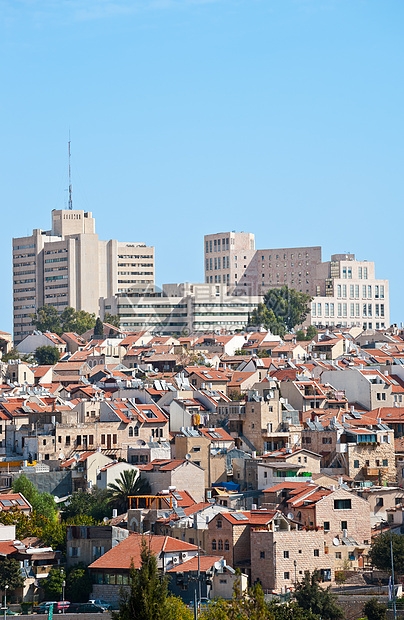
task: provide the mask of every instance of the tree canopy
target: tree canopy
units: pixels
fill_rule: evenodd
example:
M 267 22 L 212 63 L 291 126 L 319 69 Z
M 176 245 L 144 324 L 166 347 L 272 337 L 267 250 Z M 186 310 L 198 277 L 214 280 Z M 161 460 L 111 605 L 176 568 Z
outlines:
M 4 590 L 5 585 L 8 585 L 11 591 L 19 587 L 23 586 L 24 582 L 21 571 L 20 564 L 18 561 L 13 558 L 4 557 L 6 558 L 0 558 L 0 590 Z
M 53 496 L 48 493 L 43 493 L 39 492 L 35 485 L 22 473 L 19 477 L 14 480 L 13 485 L 13 491 L 17 493 L 22 493 L 24 496 L 32 506 L 33 510 L 42 516 L 52 521 L 54 521 L 56 517 L 56 505 Z
M 106 313 L 104 317 L 104 322 L 109 324 L 117 328 L 121 327 L 120 326 L 120 319 L 118 315 L 113 315 L 109 313 Z
M 121 472 L 120 476 L 115 483 L 108 483 L 108 491 L 109 503 L 122 512 L 127 511 L 129 504 L 128 496 L 133 496 L 142 494 L 146 494 L 150 492 L 150 486 L 148 482 L 141 479 L 136 469 L 128 469 Z
M 324 620 L 338 620 L 344 617 L 342 608 L 336 602 L 336 596 L 331 593 L 330 588 L 323 589 L 320 585 L 320 574 L 316 571 L 311 574 L 306 570 L 303 580 L 296 585 L 295 597 L 299 607 L 319 615 Z
M 264 304 L 268 311 L 272 311 L 278 322 L 283 323 L 287 330 L 292 330 L 295 326 L 303 323 L 309 313 L 309 304 L 312 298 L 307 294 L 291 289 L 286 285 L 279 288 L 274 288 L 269 290 L 265 295 L 264 300 Z
M 280 336 L 284 336 L 286 330 L 285 323 L 281 320 L 278 319 L 272 309 L 268 309 L 265 304 L 259 303 L 256 309 L 254 309 L 249 318 L 248 324 L 251 326 L 262 326 L 266 329 L 271 331 L 272 334 L 275 334 Z
M 103 336 L 104 327 L 103 324 L 99 316 L 96 320 L 94 328 L 94 336 Z
M 112 514 L 112 508 L 109 503 L 109 496 L 107 491 L 101 489 L 93 488 L 91 492 L 84 493 L 81 491 L 77 491 L 72 494 L 68 505 L 63 510 L 63 518 L 68 521 L 71 520 L 77 520 L 77 517 L 87 517 L 94 520 L 94 522 L 100 522 L 106 517 L 110 518 Z
M 369 551 L 369 557 L 374 567 L 387 572 L 391 572 L 391 559 L 390 536 L 392 543 L 394 567 L 396 573 L 403 574 L 404 572 L 404 536 L 399 534 L 386 532 L 386 533 L 379 535 L 373 542 Z
M 57 348 L 50 345 L 45 345 L 37 348 L 35 352 L 35 358 L 39 365 L 53 365 L 57 363 L 60 358 L 60 354 Z
M 42 332 L 50 331 L 59 335 L 66 332 L 74 332 L 80 335 L 94 327 L 96 319 L 94 314 L 89 313 L 82 310 L 77 311 L 71 307 L 66 307 L 60 315 L 58 311 L 53 305 L 46 305 L 37 309 L 35 313 L 30 315 L 30 317 L 36 329 Z

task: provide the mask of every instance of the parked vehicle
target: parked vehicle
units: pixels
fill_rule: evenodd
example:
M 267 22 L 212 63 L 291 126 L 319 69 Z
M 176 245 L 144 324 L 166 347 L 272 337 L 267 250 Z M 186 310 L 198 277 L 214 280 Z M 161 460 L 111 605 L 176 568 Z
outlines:
M 66 613 L 102 613 L 108 610 L 98 605 L 91 603 L 75 603 L 70 605 L 66 611 Z
M 113 609 L 113 605 L 101 599 L 92 599 L 87 602 L 89 603 L 100 606 L 107 610 L 111 610 Z
M 45 602 L 40 605 L 34 609 L 35 613 L 40 614 L 48 613 L 50 605 L 53 605 L 53 612 L 54 614 L 63 612 L 63 610 L 66 612 L 70 605 L 70 601 L 60 601 L 58 602 L 55 601 L 51 602 Z

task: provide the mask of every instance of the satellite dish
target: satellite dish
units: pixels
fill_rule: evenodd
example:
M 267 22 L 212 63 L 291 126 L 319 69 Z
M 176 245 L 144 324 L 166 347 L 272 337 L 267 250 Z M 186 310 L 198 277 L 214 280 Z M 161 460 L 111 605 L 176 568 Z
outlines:
M 287 518 L 290 520 L 293 520 L 294 518 L 293 512 L 292 514 L 291 512 L 287 514 Z
M 340 544 L 340 542 L 338 538 L 336 536 L 333 540 L 333 545 L 335 546 L 339 546 Z
M 190 455 L 189 453 L 185 455 L 185 459 L 187 460 L 191 460 L 191 453 Z

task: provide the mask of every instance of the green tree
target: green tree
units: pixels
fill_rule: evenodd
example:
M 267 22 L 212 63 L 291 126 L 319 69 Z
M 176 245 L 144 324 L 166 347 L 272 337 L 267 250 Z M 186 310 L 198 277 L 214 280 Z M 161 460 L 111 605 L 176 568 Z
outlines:
M 47 493 L 40 493 L 33 483 L 22 473 L 13 483 L 13 490 L 17 493 L 22 493 L 27 500 L 32 505 L 33 511 L 52 522 L 56 519 L 56 505 L 53 496 Z
M 167 578 L 159 575 L 157 567 L 157 561 L 155 556 L 151 551 L 147 544 L 143 537 L 141 544 L 141 567 L 137 571 L 132 564 L 130 571 L 130 589 L 129 594 L 123 597 L 120 604 L 119 612 L 113 612 L 112 616 L 113 620 L 166 620 L 167 616 Z
M 380 603 L 376 597 L 373 597 L 365 603 L 363 607 L 363 612 L 368 620 L 385 620 L 387 613 L 387 607 L 384 603 Z
M 96 320 L 94 330 L 94 336 L 103 336 L 103 332 L 104 328 L 103 323 L 99 317 Z
M 109 483 L 107 488 L 110 505 L 114 506 L 122 512 L 125 512 L 129 506 L 128 496 L 135 496 L 150 493 L 150 486 L 148 482 L 141 479 L 138 473 L 135 469 L 121 471 L 120 477 L 113 483 Z
M 166 614 L 165 616 L 166 620 L 193 620 L 194 616 L 193 612 L 185 605 L 181 598 L 173 596 L 168 596 L 166 600 Z
M 118 315 L 113 315 L 109 313 L 106 313 L 104 317 L 104 322 L 109 324 L 117 328 L 121 327 L 120 326 L 120 319 Z
M 63 591 L 63 582 L 66 576 L 64 572 L 61 568 L 52 567 L 48 575 L 41 583 L 44 589 L 45 593 L 45 599 L 50 601 L 55 600 L 59 600 L 61 595 Z
M 87 602 L 92 590 L 92 581 L 88 569 L 84 564 L 80 563 L 71 568 L 68 573 L 66 579 L 66 599 L 74 603 Z
M 404 573 L 404 536 L 393 533 L 385 533 L 378 536 L 371 545 L 369 552 L 369 557 L 374 567 L 387 572 L 391 572 L 391 558 L 390 535 L 392 543 L 394 566 L 396 573 L 400 574 Z
M 282 337 L 286 333 L 285 324 L 283 320 L 277 317 L 272 309 L 268 309 L 265 304 L 259 303 L 256 309 L 254 309 L 249 318 L 248 325 L 258 327 L 262 326 L 266 329 L 270 330 L 274 334 L 278 335 Z
M 317 330 L 314 325 L 309 325 L 306 331 L 306 340 L 312 340 L 317 334 L 318 333 Z
M 337 605 L 335 595 L 331 594 L 330 587 L 326 588 L 320 587 L 320 576 L 317 570 L 310 575 L 309 571 L 306 571 L 303 580 L 296 585 L 295 596 L 298 605 L 305 610 L 309 610 L 318 615 L 324 620 L 338 620 L 344 616 L 341 607 Z
M 83 518 L 84 517 L 92 519 L 95 522 L 100 522 L 106 517 L 111 517 L 112 513 L 112 509 L 109 503 L 109 496 L 107 490 L 97 489 L 96 487 L 89 493 L 84 493 L 81 491 L 74 492 L 70 498 L 69 504 L 63 509 L 63 518 L 68 522 L 72 521 L 77 524 L 77 517 Z
M 18 561 L 12 558 L 0 558 L 0 590 L 4 590 L 5 585 L 8 585 L 11 591 L 23 586 L 24 580 L 22 576 L 21 571 L 20 565 Z
M 268 605 L 268 610 L 275 620 L 320 620 L 320 617 L 309 610 L 304 609 L 295 602 L 291 602 L 287 604 L 281 604 L 272 600 Z
M 21 355 L 19 351 L 14 348 L 9 351 L 9 352 L 2 355 L 1 360 L 1 361 L 6 363 L 7 362 L 11 360 L 21 359 Z
M 289 288 L 286 284 L 280 288 L 270 289 L 265 295 L 264 300 L 264 304 L 268 311 L 273 313 L 277 322 L 284 325 L 287 330 L 291 330 L 297 325 L 302 324 L 309 313 L 309 303 L 312 298 L 308 295 Z
M 42 332 L 49 331 L 60 335 L 63 333 L 59 314 L 58 310 L 52 305 L 46 305 L 38 308 L 35 313 L 29 315 L 36 329 Z
M 54 365 L 59 361 L 60 357 L 60 353 L 57 347 L 52 346 L 48 345 L 44 345 L 37 348 L 35 352 L 35 359 L 39 365 Z
M 70 332 L 76 333 L 80 335 L 94 327 L 96 322 L 96 318 L 94 313 L 89 313 L 83 310 L 76 311 L 71 307 L 66 307 L 63 311 L 60 317 L 63 333 Z

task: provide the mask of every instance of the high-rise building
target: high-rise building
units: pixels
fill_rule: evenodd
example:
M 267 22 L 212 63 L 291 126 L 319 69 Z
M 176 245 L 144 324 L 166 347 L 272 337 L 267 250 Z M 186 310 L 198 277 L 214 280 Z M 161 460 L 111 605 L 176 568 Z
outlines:
M 315 284 L 317 265 L 321 263 L 321 247 L 280 248 L 259 250 L 255 248 L 255 239 L 253 233 L 242 233 L 229 232 L 206 235 L 204 239 L 205 283 L 223 283 L 230 287 L 233 295 L 263 295 L 269 289 L 286 285 L 299 291 L 313 295 L 317 294 Z
M 31 236 L 13 239 L 13 296 L 14 340 L 16 344 L 34 329 L 29 315 L 42 305 L 53 305 L 61 312 L 67 306 L 98 314 L 100 297 L 106 297 L 125 291 L 142 292 L 155 283 L 155 271 L 154 248 L 136 242 L 101 241 L 95 231 L 95 221 L 91 213 L 80 210 L 52 210 L 52 226 L 50 232 L 35 228 Z
M 375 264 L 371 261 L 357 261 L 354 254 L 337 254 L 331 256 L 331 261 L 319 264 L 316 284 L 316 295 L 311 302 L 311 323 L 319 327 L 360 327 L 364 329 L 384 329 L 390 325 L 389 308 L 389 281 L 385 279 L 375 279 Z

